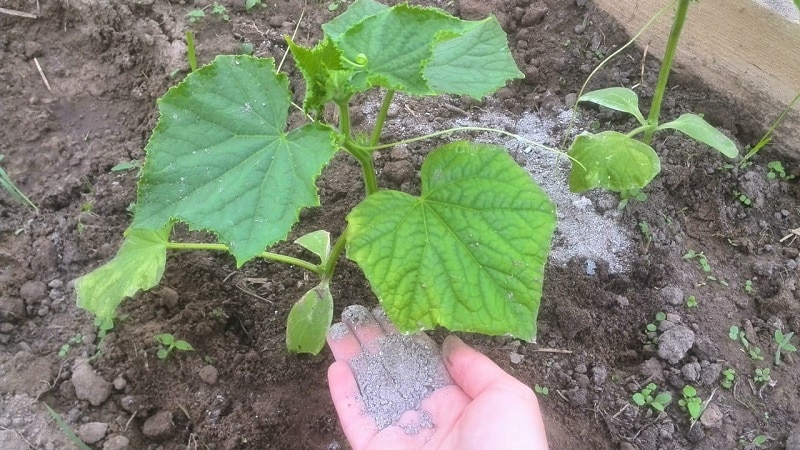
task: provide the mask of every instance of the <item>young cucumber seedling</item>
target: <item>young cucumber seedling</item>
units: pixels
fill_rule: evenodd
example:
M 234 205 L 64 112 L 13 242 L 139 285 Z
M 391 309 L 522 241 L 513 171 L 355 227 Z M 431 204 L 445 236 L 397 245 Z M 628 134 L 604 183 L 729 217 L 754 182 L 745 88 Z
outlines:
M 395 91 L 417 96 L 460 95 L 480 99 L 522 75 L 511 56 L 505 34 L 494 17 L 479 21 L 462 21 L 439 9 L 400 4 L 391 8 L 371 0 L 358 0 L 341 16 L 323 26 L 324 39 L 309 49 L 287 38 L 289 49 L 307 84 L 302 108 L 309 122 L 290 130 L 286 127 L 292 97 L 287 76 L 276 72 L 274 60 L 245 56 L 219 56 L 210 64 L 194 71 L 158 101 L 160 119 L 147 145 L 133 221 L 114 260 L 77 280 L 78 305 L 94 313 L 101 328 L 111 328 L 117 307 L 124 298 L 160 283 L 168 250 L 206 250 L 230 252 L 239 266 L 257 258 L 289 263 L 315 274 L 319 281 L 289 311 L 286 344 L 291 351 L 319 353 L 334 312 L 330 283 L 341 252 L 359 265 L 391 320 L 403 333 L 441 326 L 445 328 L 534 340 L 545 265 L 555 224 L 554 206 L 549 199 L 502 147 L 463 141 L 450 143 L 430 152 L 421 169 L 421 195 L 379 188 L 373 164 L 374 154 L 399 144 L 379 142 Z M 264 250 L 287 238 L 303 208 L 320 205 L 315 180 L 336 152 L 348 153 L 361 165 L 366 198 L 348 214 L 346 230 L 334 240 L 327 231 L 315 231 L 293 241 L 316 256 L 311 261 Z M 383 90 L 384 98 L 369 136 L 358 135 L 351 127 L 350 101 L 356 93 Z M 173 242 L 170 233 L 177 222 L 215 234 L 219 243 Z M 331 104 L 338 109 L 338 122 L 326 123 L 322 111 Z
M 691 0 L 677 0 L 678 4 L 648 116 L 644 116 L 640 110 L 638 96 L 632 89 L 621 87 L 606 88 L 586 93 L 578 97 L 578 102 L 588 102 L 633 115 L 639 124 L 637 128 L 626 134 L 615 131 L 582 134 L 576 137 L 569 150 L 569 156 L 575 159 L 569 177 L 569 187 L 576 193 L 599 187 L 622 193 L 623 203 L 630 198 L 642 199 L 647 197 L 639 193 L 660 171 L 660 159 L 651 145 L 654 132 L 665 130 L 676 130 L 719 151 L 728 158 L 738 157 L 738 150 L 733 141 L 696 114 L 688 113 L 666 123 L 659 123 L 661 108 L 671 67 Z M 644 134 L 641 141 L 633 138 L 640 134 Z

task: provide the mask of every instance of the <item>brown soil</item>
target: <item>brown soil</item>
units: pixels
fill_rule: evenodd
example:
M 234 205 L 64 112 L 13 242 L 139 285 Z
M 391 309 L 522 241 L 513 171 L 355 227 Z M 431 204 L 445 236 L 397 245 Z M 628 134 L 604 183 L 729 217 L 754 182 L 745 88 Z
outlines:
M 186 73 L 184 32 L 194 29 L 201 63 L 220 53 L 236 53 L 242 41 L 254 43 L 256 56 L 283 57 L 284 39 L 300 21 L 298 39 L 309 44 L 319 37 L 319 25 L 334 16 L 326 3 L 278 0 L 247 14 L 242 2 L 220 1 L 229 10 L 230 22 L 211 15 L 191 26 L 186 12 L 210 4 L 160 1 L 5 0 L 1 7 L 38 14 L 37 20 L 0 13 L 0 152 L 5 170 L 40 209 L 36 213 L 0 195 L 0 448 L 69 448 L 70 444 L 42 406 L 49 403 L 73 429 L 86 432 L 92 422 L 108 424 L 107 433 L 93 448 L 116 448 L 123 435 L 131 448 L 276 448 L 331 449 L 347 447 L 329 397 L 325 375 L 332 358 L 326 350 L 317 357 L 291 355 L 284 350 L 285 322 L 290 306 L 316 282 L 295 269 L 275 264 L 251 263 L 238 270 L 230 257 L 205 253 L 171 254 L 160 286 L 125 303 L 117 326 L 99 346 L 91 318 L 76 307 L 71 281 L 113 257 L 131 217 L 126 209 L 135 199 L 136 171 L 111 172 L 117 163 L 143 158 L 143 148 L 157 118 L 155 100 Z M 664 166 L 645 203 L 633 202 L 620 214 L 606 204 L 606 211 L 638 237 L 627 271 L 611 272 L 600 260 L 595 275 L 587 275 L 585 259 L 547 266 L 538 345 L 473 335 L 463 337 L 525 383 L 549 387 L 549 395 L 540 397 L 552 448 L 734 448 L 760 434 L 769 437 L 765 448 L 783 448 L 788 439 L 800 439 L 800 371 L 792 354 L 774 366 L 773 329 L 800 332 L 800 293 L 797 289 L 798 244 L 792 239 L 780 240 L 798 226 L 800 188 L 795 180 L 767 180 L 766 164 L 777 149 L 768 148 L 747 168 L 724 169 L 724 159 L 677 136 L 663 136 L 656 144 Z M 627 40 L 620 27 L 585 1 L 502 0 L 484 3 L 466 0 L 458 2 L 423 1 L 470 19 L 495 13 L 508 33 L 514 55 L 527 78 L 499 91 L 496 101 L 514 114 L 530 111 L 559 111 L 599 60 Z M 754 143 L 761 131 L 753 118 L 763 115 L 680 74 L 674 77 L 663 116 L 674 117 L 689 110 L 700 112 L 744 145 Z M 337 235 L 343 230 L 345 213 L 363 198 L 357 163 L 339 154 L 318 182 L 324 207 L 304 212 L 293 237 L 321 227 Z M 638 89 L 647 103 L 657 76 L 658 63 L 631 48 L 596 77 L 595 86 L 642 84 Z M 644 328 L 660 310 L 671 315 L 660 331 L 680 323 L 696 335 L 692 347 L 678 362 L 667 362 Z M 357 266 L 343 259 L 332 287 L 338 314 L 349 304 L 375 305 L 375 299 Z M 414 191 L 415 175 L 428 144 L 410 148 L 411 154 L 378 158 L 381 184 Z M 76 397 L 77 360 L 90 357 L 96 373 L 114 386 L 95 406 Z M 651 380 L 676 399 L 663 415 L 632 405 L 630 396 Z M 676 402 L 685 383 L 691 383 L 711 406 L 708 420 L 693 426 Z M 154 334 L 169 332 L 192 343 L 196 350 L 157 360 Z M 752 361 L 728 335 L 729 326 L 738 324 L 764 353 L 764 361 Z M 629 127 L 631 122 L 615 113 L 586 111 L 585 117 L 611 127 Z M 706 254 L 717 281 L 708 279 L 696 262 L 681 258 L 689 249 Z M 770 367 L 775 384 L 762 389 L 752 381 L 755 367 Z M 480 110 L 481 104 L 451 98 L 453 115 Z M 735 389 L 720 388 L 719 369 L 736 369 Z M 34 62 L 39 62 L 53 90 L 46 89 Z M 789 173 L 797 173 L 798 161 L 783 160 Z M 296 81 L 300 80 L 289 59 L 284 70 Z M 298 248 L 282 244 L 280 251 L 299 256 Z M 414 115 L 398 115 L 391 120 L 414 122 Z M 697 308 L 684 306 L 689 295 L 697 297 Z M 745 194 L 752 202 L 745 206 L 733 192 Z M 745 292 L 745 280 L 752 280 L 752 292 Z

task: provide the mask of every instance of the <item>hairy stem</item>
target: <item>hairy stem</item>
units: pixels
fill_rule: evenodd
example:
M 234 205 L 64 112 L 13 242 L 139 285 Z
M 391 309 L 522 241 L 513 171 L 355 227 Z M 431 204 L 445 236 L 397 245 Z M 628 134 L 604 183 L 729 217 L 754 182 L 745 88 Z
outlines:
M 332 277 L 338 260 L 340 255 L 344 248 L 346 243 L 346 229 L 339 237 L 333 247 L 326 264 L 322 269 L 320 275 L 323 280 L 330 280 Z
M 387 91 L 380 108 L 375 126 L 370 141 L 370 146 L 374 146 L 377 145 L 380 139 L 381 133 L 387 117 L 389 108 L 393 99 L 395 91 L 391 89 Z
M 189 30 L 186 32 L 187 56 L 191 71 L 194 72 L 198 69 L 194 42 L 193 36 L 193 32 Z
M 344 139 L 343 148 L 357 159 L 361 166 L 364 179 L 366 194 L 369 195 L 378 191 L 376 177 L 372 157 L 372 151 L 356 144 L 351 135 L 351 130 L 349 108 L 349 99 L 335 101 L 339 111 L 339 126 L 340 132 Z
M 676 52 L 677 47 L 687 14 L 690 0 L 679 0 L 675 16 L 667 43 L 661 68 L 653 99 L 647 120 L 648 129 L 646 130 L 642 141 L 649 146 L 651 144 L 653 135 L 657 128 L 664 95 L 671 68 Z
M 321 274 L 323 269 L 319 266 L 297 258 L 270 252 L 262 252 L 258 257 L 297 266 L 317 274 Z M 220 251 L 230 252 L 230 248 L 224 244 L 202 243 L 190 243 L 168 242 L 165 248 L 172 250 L 197 250 Z

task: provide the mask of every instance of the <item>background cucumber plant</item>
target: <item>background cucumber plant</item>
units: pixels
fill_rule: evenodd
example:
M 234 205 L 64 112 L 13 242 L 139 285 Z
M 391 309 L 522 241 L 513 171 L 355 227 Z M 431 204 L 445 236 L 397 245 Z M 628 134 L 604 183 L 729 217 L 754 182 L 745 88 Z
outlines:
M 585 93 L 578 98 L 578 102 L 588 102 L 629 114 L 636 118 L 639 126 L 626 134 L 615 131 L 605 131 L 595 134 L 585 133 L 576 137 L 568 152 L 574 162 L 569 177 L 569 187 L 574 192 L 581 192 L 598 187 L 622 193 L 623 205 L 631 198 L 647 198 L 640 193 L 660 171 L 660 159 L 651 144 L 655 132 L 665 130 L 676 130 L 719 151 L 728 158 L 737 158 L 738 150 L 733 141 L 696 114 L 686 113 L 674 120 L 664 123 L 659 122 L 661 108 L 672 64 L 691 0 L 677 0 L 677 7 L 649 112 L 646 118 L 640 110 L 638 96 L 632 89 L 623 87 L 612 87 Z M 641 140 L 634 139 L 639 134 L 643 135 Z
M 324 345 L 325 333 L 332 320 L 333 306 L 329 284 L 342 251 L 360 266 L 391 320 L 404 332 L 443 326 L 450 329 L 535 339 L 543 273 L 555 224 L 554 206 L 502 147 L 459 141 L 433 150 L 421 166 L 422 192 L 419 196 L 378 188 L 372 161 L 373 154 L 394 145 L 380 143 L 381 132 L 395 91 L 420 96 L 451 94 L 481 98 L 504 86 L 508 80 L 522 77 L 508 49 L 506 36 L 493 16 L 481 21 L 462 21 L 438 9 L 399 5 L 391 8 L 371 0 L 358 0 L 342 15 L 323 26 L 323 41 L 309 49 L 287 39 L 292 54 L 307 83 L 303 108 L 311 120 L 298 128 L 286 129 L 291 97 L 286 76 L 275 71 L 274 60 L 243 56 L 221 56 L 188 76 L 158 100 L 160 119 L 145 149 L 147 156 L 140 175 L 133 221 L 115 258 L 77 281 L 78 305 L 94 313 L 101 329 L 111 328 L 118 305 L 127 297 L 157 285 L 163 274 L 168 250 L 208 250 L 229 252 L 240 266 L 257 257 L 292 264 L 316 274 L 320 281 L 295 304 L 288 315 L 287 346 L 292 351 L 318 353 Z M 366 198 L 348 214 L 346 231 L 334 240 L 326 231 L 313 232 L 294 241 L 317 256 L 312 262 L 264 250 L 289 236 L 301 209 L 320 205 L 315 180 L 336 152 L 350 153 L 362 165 Z M 354 94 L 372 90 L 382 92 L 384 97 L 370 136 L 358 137 L 351 128 L 349 107 Z M 169 237 L 177 222 L 215 234 L 218 243 L 176 242 Z M 328 103 L 338 108 L 338 123 L 326 123 L 320 114 Z

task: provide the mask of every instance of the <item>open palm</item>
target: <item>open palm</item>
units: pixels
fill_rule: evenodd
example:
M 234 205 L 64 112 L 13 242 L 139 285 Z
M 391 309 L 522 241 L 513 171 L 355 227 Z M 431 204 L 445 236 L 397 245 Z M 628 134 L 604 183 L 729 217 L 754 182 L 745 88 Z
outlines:
M 384 449 L 543 449 L 547 448 L 544 427 L 535 395 L 529 388 L 505 372 L 488 358 L 465 344 L 455 336 L 446 337 L 442 347 L 442 358 L 453 383 L 436 389 L 415 409 L 406 411 L 392 424 L 380 430 L 375 419 L 367 413 L 356 378 L 349 363 L 364 352 L 371 352 L 378 356 L 382 349 L 374 345 L 376 341 L 396 332 L 380 313 L 373 315 L 364 310 L 356 314 L 343 314 L 343 324 L 336 324 L 328 335 L 328 342 L 336 361 L 329 369 L 328 374 L 331 395 L 344 431 L 354 450 Z M 414 339 L 430 339 L 419 332 Z

